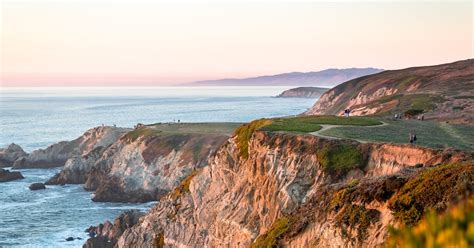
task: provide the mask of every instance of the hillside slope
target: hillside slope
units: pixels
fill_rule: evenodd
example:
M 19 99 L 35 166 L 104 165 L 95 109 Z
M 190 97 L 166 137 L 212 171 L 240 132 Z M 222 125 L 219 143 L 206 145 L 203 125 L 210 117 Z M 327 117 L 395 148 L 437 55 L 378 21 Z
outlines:
M 474 59 L 470 59 L 452 63 L 432 66 L 416 67 L 399 70 L 384 71 L 379 73 L 354 79 L 339 85 L 328 91 L 318 100 L 314 106 L 305 113 L 306 115 L 329 114 L 342 115 L 345 108 L 350 108 L 353 115 L 386 115 L 398 113 L 404 113 L 411 115 L 424 112 L 427 119 L 449 120 L 461 123 L 474 123 Z
M 290 89 L 284 91 L 276 97 L 289 98 L 287 97 L 296 98 L 318 98 L 324 93 L 330 89 L 325 88 L 315 87 L 299 87 Z
M 320 86 L 331 87 L 351 79 L 383 71 L 381 69 L 369 68 L 351 68 L 349 69 L 330 69 L 314 72 L 295 72 L 264 76 L 255 77 L 238 79 L 224 79 L 200 81 L 188 83 L 185 85 L 192 86 L 288 86 L 292 85 L 299 86 Z

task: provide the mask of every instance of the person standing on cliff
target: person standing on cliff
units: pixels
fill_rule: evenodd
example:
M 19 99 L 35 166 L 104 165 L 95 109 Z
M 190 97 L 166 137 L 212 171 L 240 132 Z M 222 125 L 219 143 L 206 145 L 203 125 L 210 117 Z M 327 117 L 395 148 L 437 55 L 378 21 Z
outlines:
M 410 131 L 409 136 L 409 140 L 410 144 L 413 144 L 414 141 L 412 133 Z

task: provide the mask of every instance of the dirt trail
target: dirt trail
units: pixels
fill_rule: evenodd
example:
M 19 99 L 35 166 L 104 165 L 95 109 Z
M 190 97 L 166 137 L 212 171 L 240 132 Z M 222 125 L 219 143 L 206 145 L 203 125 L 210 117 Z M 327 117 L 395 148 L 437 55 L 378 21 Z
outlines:
M 315 132 L 311 132 L 310 134 L 320 137 L 330 139 L 343 139 L 338 137 L 324 135 L 322 134 L 321 133 L 332 128 L 337 127 L 354 127 L 354 125 L 337 125 L 323 124 L 319 126 L 323 127 L 319 130 Z M 387 123 L 383 122 L 379 125 L 367 126 L 363 126 L 367 128 L 384 126 L 388 125 Z M 352 139 L 362 143 L 366 143 L 370 141 L 364 140 L 356 139 Z M 349 139 L 350 138 L 345 138 L 345 139 Z
M 470 145 L 468 140 L 466 140 L 464 136 L 460 135 L 456 129 L 455 129 L 450 125 L 444 122 L 443 122 L 439 125 L 447 134 L 456 139 L 462 143 L 469 146 Z

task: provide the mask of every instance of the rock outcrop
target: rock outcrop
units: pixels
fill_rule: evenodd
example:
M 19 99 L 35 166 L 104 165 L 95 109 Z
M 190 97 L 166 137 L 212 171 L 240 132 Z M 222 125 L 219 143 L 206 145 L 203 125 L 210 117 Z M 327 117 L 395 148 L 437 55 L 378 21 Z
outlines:
M 396 113 L 404 113 L 408 116 L 413 116 L 413 113 L 424 113 L 426 119 L 433 119 L 461 123 L 474 123 L 474 59 L 471 59 L 452 63 L 432 66 L 416 67 L 399 70 L 384 71 L 379 73 L 354 79 L 339 85 L 324 93 L 314 106 L 304 114 L 311 115 L 319 115 L 323 114 L 342 115 L 345 109 L 351 109 L 351 115 L 392 115 Z
M 137 224 L 139 220 L 144 214 L 144 213 L 137 210 L 131 210 L 123 213 L 117 218 L 115 219 L 114 223 L 107 221 L 104 223 L 97 226 L 91 226 L 86 230 L 91 238 L 88 239 L 82 248 L 96 248 L 113 247 L 116 243 L 118 238 L 122 235 L 125 230 L 130 228 Z
M 41 149 L 34 151 L 28 155 L 20 158 L 15 161 L 12 167 L 16 169 L 29 168 L 47 168 L 64 166 L 67 160 L 70 158 L 87 154 L 93 150 L 100 147 L 106 147 L 118 140 L 122 135 L 131 130 L 126 128 L 106 127 L 96 127 L 87 131 L 80 137 L 72 141 L 63 141 L 52 145 L 45 149 Z
M 13 143 L 6 148 L 1 148 L 0 151 L 0 168 L 3 167 L 12 167 L 14 162 L 19 158 L 22 157 L 29 155 L 18 145 Z
M 229 136 L 224 134 L 180 133 L 147 133 L 157 131 L 152 127 L 144 127 L 129 133 L 105 149 L 95 149 L 82 156 L 69 159 L 62 171 L 49 180 L 46 184 L 84 183 L 87 190 L 96 191 L 92 200 L 103 202 L 144 202 L 157 200 L 164 194 L 176 187 L 182 179 L 188 176 L 195 170 L 208 164 L 208 160 Z
M 41 183 L 32 183 L 29 187 L 29 189 L 33 191 L 38 190 L 46 189 L 46 188 L 45 184 Z
M 285 98 L 317 98 L 321 97 L 322 94 L 329 90 L 329 89 L 325 88 L 313 87 L 299 87 L 287 90 L 286 90 L 281 93 L 276 97 Z
M 292 247 L 309 247 L 317 245 L 332 247 L 378 246 L 388 234 L 388 225 L 397 223 L 385 201 L 402 188 L 408 180 L 427 168 L 444 164 L 458 163 L 473 159 L 473 154 L 448 151 L 440 151 L 411 146 L 385 144 L 361 144 L 355 141 L 339 140 L 329 140 L 309 135 L 296 135 L 256 131 L 249 142 L 249 159 L 241 158 L 235 138 L 228 140 L 218 151 L 208 166 L 184 180 L 181 185 L 161 199 L 157 205 L 133 227 L 126 230 L 117 242 L 117 247 L 153 247 L 158 243 L 171 247 L 248 247 L 254 242 L 267 245 L 286 245 Z M 357 194 L 352 194 L 353 190 L 357 189 Z
M 13 171 L 13 172 L 8 170 L 2 169 L 0 169 L 0 182 L 6 182 L 15 180 L 22 179 L 24 178 L 22 174 L 19 172 Z

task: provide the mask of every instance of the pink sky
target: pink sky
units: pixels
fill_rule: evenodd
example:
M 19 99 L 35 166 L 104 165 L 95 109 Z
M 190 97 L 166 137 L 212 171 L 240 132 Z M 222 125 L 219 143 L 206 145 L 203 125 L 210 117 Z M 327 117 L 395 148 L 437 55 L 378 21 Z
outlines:
M 297 71 L 315 71 L 330 68 L 371 67 L 394 69 L 420 65 L 440 64 L 473 57 L 474 46 L 473 29 L 473 5 L 471 1 L 461 2 L 419 2 L 383 3 L 346 2 L 340 3 L 314 2 L 302 3 L 268 2 L 220 3 L 212 2 L 188 3 L 123 1 L 119 2 L 69 1 L 40 2 L 36 1 L 1 1 L 1 86 L 62 86 L 161 85 L 207 79 L 229 78 L 255 76 Z

